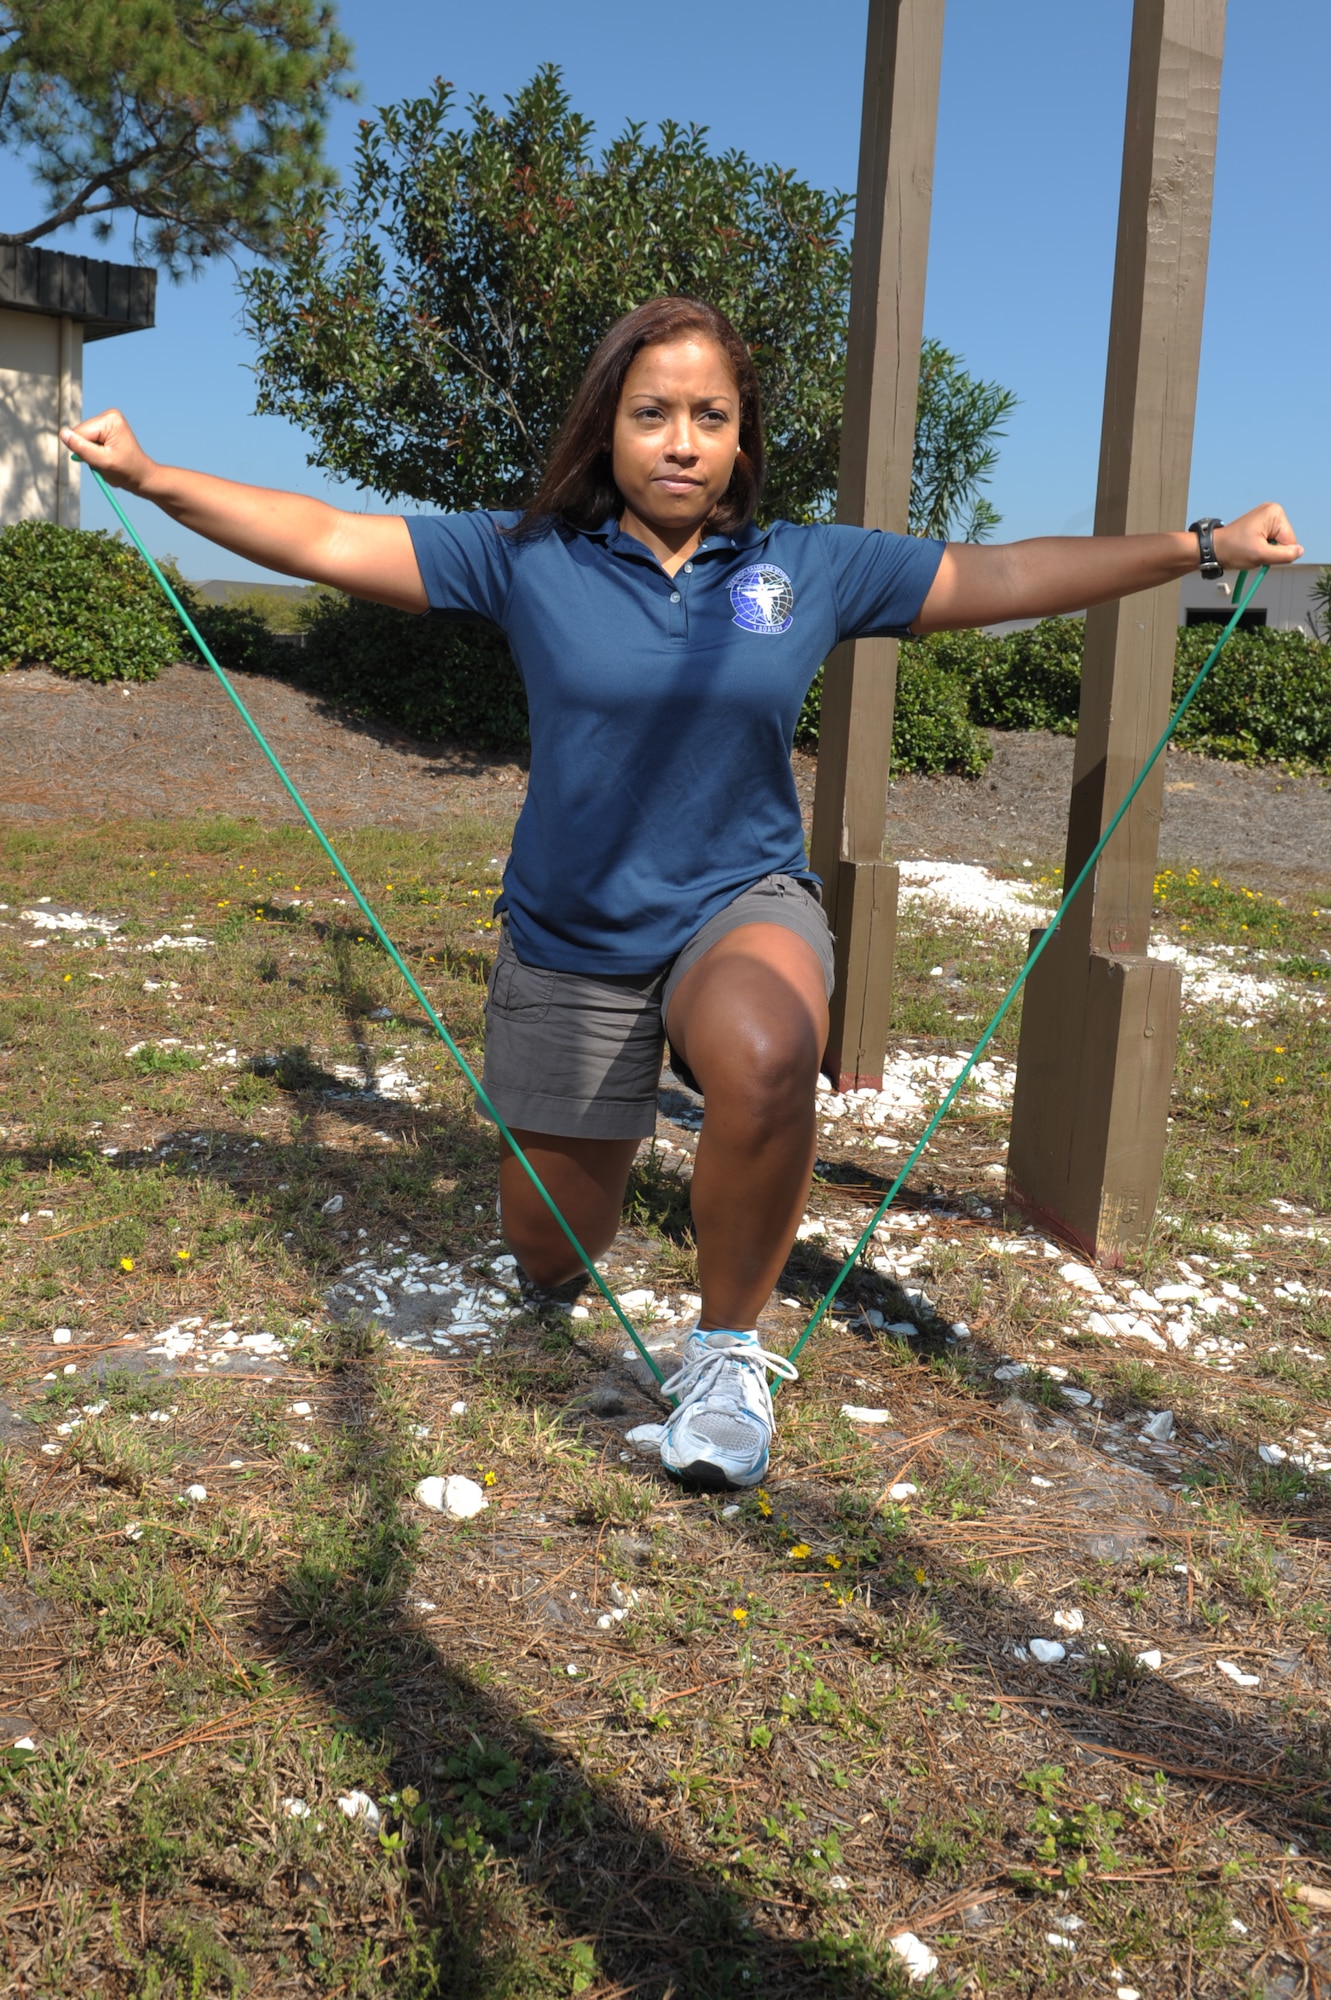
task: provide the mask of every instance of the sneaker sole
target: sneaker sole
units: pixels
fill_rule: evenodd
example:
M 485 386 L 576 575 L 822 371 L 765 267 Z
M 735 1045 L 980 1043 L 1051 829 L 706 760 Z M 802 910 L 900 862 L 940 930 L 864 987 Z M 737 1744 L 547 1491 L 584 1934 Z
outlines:
M 728 1475 L 720 1466 L 705 1460 L 694 1461 L 684 1466 L 673 1466 L 662 1457 L 662 1468 L 669 1477 L 689 1492 L 706 1493 L 752 1490 L 767 1475 L 768 1461 L 764 1459 L 763 1465 L 750 1474 L 738 1477 Z

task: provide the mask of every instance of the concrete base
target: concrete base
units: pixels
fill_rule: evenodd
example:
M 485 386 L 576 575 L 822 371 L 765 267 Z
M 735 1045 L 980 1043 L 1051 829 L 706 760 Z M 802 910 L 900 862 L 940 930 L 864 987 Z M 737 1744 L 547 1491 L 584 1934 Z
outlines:
M 1008 1164 L 1008 1198 L 1030 1216 L 1098 1263 L 1118 1267 L 1142 1247 L 1152 1225 L 1159 1191 L 1181 1002 L 1180 968 L 1145 956 L 1121 957 L 1091 954 L 1068 938 L 1056 937 L 1026 984 Z

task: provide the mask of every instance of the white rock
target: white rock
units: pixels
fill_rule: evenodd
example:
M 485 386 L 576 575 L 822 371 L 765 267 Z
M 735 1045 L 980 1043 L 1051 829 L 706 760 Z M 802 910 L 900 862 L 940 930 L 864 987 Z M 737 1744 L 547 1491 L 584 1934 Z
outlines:
M 15 1740 L 11 1747 L 16 1750 L 35 1752 L 37 1746 L 35 1740 L 30 1736 L 25 1735 Z
M 1061 1385 L 1060 1394 L 1067 1400 L 1080 1407 L 1089 1406 L 1093 1399 L 1091 1392 L 1074 1386 Z
M 282 1804 L 283 1810 L 288 1817 L 297 1818 L 304 1818 L 309 1816 L 311 1809 L 307 1802 L 302 1798 L 294 1796 L 283 1797 Z
M 1088 1294 L 1100 1295 L 1103 1289 L 1099 1278 L 1093 1270 L 1075 1262 L 1070 1262 L 1061 1266 L 1058 1275 L 1069 1285 Z
M 570 1317 L 575 1320 L 585 1321 L 591 1317 L 589 1309 L 585 1306 L 576 1303 L 570 1310 Z
M 898 1503 L 903 1502 L 915 1496 L 918 1492 L 918 1487 L 912 1482 L 899 1482 L 889 1487 L 889 1498 Z
M 332 1196 L 322 1205 L 321 1212 L 327 1215 L 335 1215 L 342 1212 L 344 1205 L 344 1197 L 340 1192 Z
M 1272 1465 L 1279 1465 L 1287 1459 L 1287 1452 L 1277 1444 L 1263 1444 L 1258 1447 L 1258 1455 L 1266 1463 Z
M 939 1964 L 938 1956 L 912 1932 L 904 1932 L 891 1938 L 888 1945 L 894 1954 L 902 1960 L 912 1983 L 921 1983 L 937 1971 Z
M 878 1425 L 891 1421 L 891 1414 L 887 1409 L 849 1405 L 841 1405 L 841 1413 L 853 1422 L 869 1425 Z
M 565 1672 L 568 1677 L 578 1677 L 579 1670 L 576 1664 L 570 1662 L 566 1665 Z
M 419 1504 L 432 1511 L 443 1512 L 457 1519 L 471 1518 L 487 1507 L 488 1503 L 480 1486 L 470 1479 L 457 1475 L 446 1478 L 432 1475 L 419 1482 L 415 1489 L 415 1497 Z
M 626 1611 L 635 1608 L 639 1601 L 639 1595 L 636 1590 L 622 1586 L 618 1581 L 612 1581 L 608 1593 L 613 1604 L 621 1610 Z
M 1244 1673 L 1236 1664 L 1219 1659 L 1216 1663 L 1218 1670 L 1238 1686 L 1253 1687 L 1260 1685 L 1260 1676 Z
M 740 1508 L 736 1502 L 726 1506 L 721 1509 L 721 1519 L 731 1519 L 738 1515 Z
M 465 1401 L 461 1400 L 455 1400 L 450 1406 L 450 1415 L 459 1416 L 466 1413 L 467 1405 Z
M 1053 1615 L 1052 1622 L 1058 1628 L 1070 1634 L 1081 1632 L 1084 1628 L 1084 1615 L 1081 1610 L 1074 1607 L 1056 1611 Z
M 311 1406 L 308 1402 L 300 1401 L 290 1406 L 290 1413 L 303 1417 L 311 1414 Z
M 656 1294 L 652 1289 L 641 1288 L 617 1295 L 617 1302 L 624 1311 L 640 1310 L 656 1303 Z
M 194 1503 L 202 1503 L 208 1498 L 205 1486 L 199 1483 L 193 1483 L 186 1488 L 184 1497 Z
M 1168 1442 L 1172 1436 L 1174 1429 L 1174 1417 L 1171 1409 L 1157 1412 L 1152 1412 L 1143 1426 L 1141 1435 L 1155 1442 Z
M 59 1346 L 70 1344 L 72 1337 L 71 1329 L 65 1328 L 56 1328 L 52 1334 L 52 1343 Z
M 1066 1657 L 1066 1648 L 1058 1641 L 1037 1638 L 1033 1638 L 1028 1643 L 1031 1656 L 1040 1664 L 1054 1664 L 1062 1662 Z
M 850 1883 L 848 1879 L 840 1875 L 833 1875 L 828 1878 L 828 1886 L 832 1891 L 843 1892 L 849 1889 Z
M 1038 1488 L 1051 1489 L 1053 1482 L 1039 1475 L 1031 1475 L 1030 1480 L 1030 1484 Z
M 920 1329 L 914 1322 L 906 1321 L 896 1321 L 888 1324 L 884 1329 L 887 1333 L 902 1338 L 910 1338 L 919 1337 Z
M 994 1379 L 1001 1382 L 1005 1382 L 1019 1379 L 1028 1372 L 1027 1364 L 1017 1361 L 1004 1364 L 994 1371 Z
M 1076 1945 L 1073 1939 L 1058 1932 L 1050 1932 L 1045 1934 L 1045 1942 L 1052 1947 L 1068 1951 L 1075 1951 Z
M 1118 1986 L 1116 1990 L 1116 2000 L 1141 2000 L 1140 1990 L 1130 1986 Z
M 338 1796 L 337 1805 L 346 1817 L 353 1820 L 362 1820 L 373 1829 L 380 1824 L 381 1815 L 379 1807 L 369 1795 L 358 1789 L 353 1789 L 349 1794 Z
M 959 1320 L 951 1325 L 950 1331 L 953 1338 L 959 1340 L 967 1340 L 971 1338 L 971 1333 L 967 1323 Z
M 1160 1649 L 1154 1648 L 1136 1654 L 1136 1663 L 1147 1670 L 1152 1672 L 1160 1670 L 1162 1663 L 1162 1654 Z

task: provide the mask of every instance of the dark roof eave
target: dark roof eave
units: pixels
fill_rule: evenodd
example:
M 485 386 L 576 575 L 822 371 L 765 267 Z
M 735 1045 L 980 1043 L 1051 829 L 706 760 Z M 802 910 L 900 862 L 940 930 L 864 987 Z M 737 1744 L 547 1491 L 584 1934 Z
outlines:
M 151 328 L 155 323 L 156 270 L 151 268 L 122 264 L 29 246 L 0 245 L 0 308 L 73 319 L 83 325 L 85 341 Z

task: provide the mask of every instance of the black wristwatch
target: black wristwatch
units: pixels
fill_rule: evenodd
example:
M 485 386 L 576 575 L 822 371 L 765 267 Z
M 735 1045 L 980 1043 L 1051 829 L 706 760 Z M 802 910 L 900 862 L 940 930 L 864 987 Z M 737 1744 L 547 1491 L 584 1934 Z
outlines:
M 1189 531 L 1197 535 L 1200 553 L 1200 574 L 1204 579 L 1215 580 L 1225 575 L 1224 566 L 1217 559 L 1214 544 L 1214 530 L 1225 524 L 1217 517 L 1204 517 L 1189 524 Z

